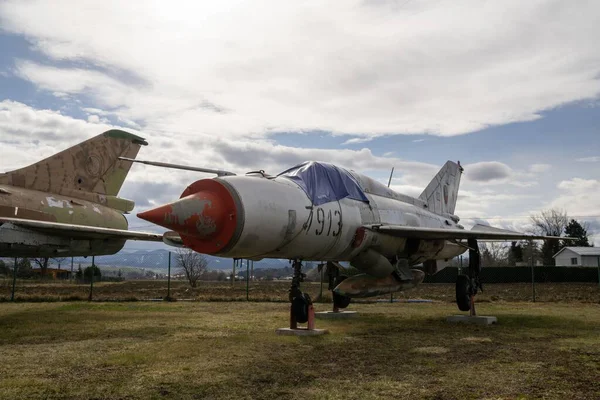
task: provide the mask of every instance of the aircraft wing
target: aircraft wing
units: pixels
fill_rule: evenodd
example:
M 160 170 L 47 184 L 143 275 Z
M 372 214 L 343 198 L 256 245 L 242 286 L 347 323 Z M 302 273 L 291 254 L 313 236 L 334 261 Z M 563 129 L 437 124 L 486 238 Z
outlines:
M 162 241 L 162 234 L 99 227 L 60 223 L 47 221 L 32 220 L 17 218 L 10 218 L 0 217 L 0 224 L 9 223 L 24 228 L 32 230 L 39 231 L 59 236 L 76 237 L 79 239 L 119 239 L 132 240 L 155 241 Z
M 430 228 L 395 225 L 367 225 L 365 228 L 381 233 L 399 237 L 426 239 L 454 240 L 469 239 L 475 239 L 493 241 L 533 240 L 552 239 L 567 239 L 561 237 L 547 236 L 527 234 L 478 224 L 470 230 L 451 228 Z

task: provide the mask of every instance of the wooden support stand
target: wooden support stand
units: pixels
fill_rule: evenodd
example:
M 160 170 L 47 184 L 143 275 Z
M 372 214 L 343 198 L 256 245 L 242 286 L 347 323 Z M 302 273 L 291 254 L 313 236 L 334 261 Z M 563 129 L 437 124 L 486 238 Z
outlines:
M 290 328 L 280 328 L 275 331 L 279 335 L 306 336 L 314 336 L 326 334 L 330 332 L 325 329 L 315 329 L 315 314 L 313 305 L 312 304 L 308 306 L 308 319 L 306 328 L 298 327 L 298 323 L 290 305 Z
M 296 335 L 309 336 L 326 334 L 329 331 L 322 329 L 315 329 L 315 316 L 313 304 L 309 296 L 300 291 L 300 283 L 304 280 L 305 276 L 301 271 L 302 264 L 300 260 L 294 260 L 293 265 L 294 273 L 291 287 L 289 292 L 290 308 L 290 328 L 280 328 L 275 331 L 279 335 Z M 294 303 L 296 306 L 298 315 L 302 315 L 302 323 L 306 318 L 307 324 L 307 328 L 299 328 L 298 323 L 297 316 L 294 311 Z M 304 313 L 306 310 L 306 316 Z

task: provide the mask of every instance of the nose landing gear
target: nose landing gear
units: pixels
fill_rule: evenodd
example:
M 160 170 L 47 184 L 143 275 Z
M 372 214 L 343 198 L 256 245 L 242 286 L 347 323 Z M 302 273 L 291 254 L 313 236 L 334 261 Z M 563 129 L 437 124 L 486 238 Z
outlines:
M 303 293 L 300 289 L 300 283 L 304 281 L 306 275 L 301 271 L 302 265 L 299 260 L 295 260 L 292 265 L 294 270 L 291 287 L 289 291 L 289 299 L 291 304 L 290 309 L 290 329 L 297 329 L 297 323 L 308 323 L 308 329 L 314 329 L 314 311 L 311 298 L 307 293 Z
M 276 333 L 280 335 L 321 335 L 329 332 L 323 329 L 316 329 L 314 319 L 314 310 L 311 298 L 307 293 L 303 293 L 300 289 L 301 282 L 303 282 L 306 275 L 301 271 L 302 265 L 300 260 L 294 260 L 292 265 L 293 269 L 293 274 L 292 283 L 289 291 L 290 309 L 290 327 L 277 329 Z M 299 328 L 298 324 L 307 323 L 307 328 Z

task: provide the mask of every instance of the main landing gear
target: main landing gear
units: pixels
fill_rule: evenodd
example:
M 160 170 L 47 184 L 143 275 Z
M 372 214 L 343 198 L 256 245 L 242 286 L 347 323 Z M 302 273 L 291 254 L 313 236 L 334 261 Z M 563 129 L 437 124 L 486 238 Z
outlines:
M 462 311 L 470 311 L 471 317 L 476 315 L 474 299 L 475 295 L 480 291 L 483 291 L 481 282 L 479 276 L 481 270 L 480 255 L 477 240 L 475 239 L 468 239 L 469 255 L 469 265 L 467 275 L 459 275 L 456 284 L 456 301 L 458 308 Z
M 328 279 L 328 290 L 331 291 L 333 300 L 333 312 L 340 312 L 340 309 L 344 309 L 348 307 L 351 301 L 350 297 L 341 295 L 332 291 L 342 282 L 349 277 L 345 275 L 339 273 L 343 268 L 339 263 L 335 262 L 328 261 L 325 265 L 325 273 Z M 319 271 L 323 267 L 323 263 L 319 267 Z

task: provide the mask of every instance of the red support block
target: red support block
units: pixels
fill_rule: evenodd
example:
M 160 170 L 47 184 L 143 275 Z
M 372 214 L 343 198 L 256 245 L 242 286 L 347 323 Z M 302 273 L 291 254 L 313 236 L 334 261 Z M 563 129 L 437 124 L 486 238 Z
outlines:
M 315 315 L 314 308 L 312 304 L 311 303 L 308 307 L 308 316 L 307 329 L 310 330 L 314 330 L 315 328 Z

